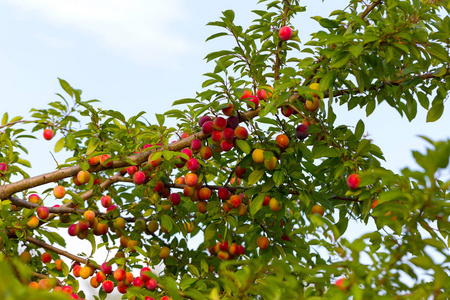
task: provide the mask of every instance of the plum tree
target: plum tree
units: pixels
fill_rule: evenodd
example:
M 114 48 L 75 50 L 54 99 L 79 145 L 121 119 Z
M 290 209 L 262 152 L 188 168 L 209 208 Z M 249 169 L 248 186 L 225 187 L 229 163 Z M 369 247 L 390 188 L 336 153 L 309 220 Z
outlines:
M 78 280 L 88 280 L 101 300 L 115 290 L 123 294 L 123 299 L 346 299 L 447 299 L 450 295 L 448 236 L 450 230 L 448 192 L 450 184 L 444 173 L 449 164 L 450 141 L 428 141 L 430 146 L 425 153 L 413 152 L 418 170 L 404 169 L 399 175 L 382 166 L 383 151 L 366 136 L 363 120 L 355 124 L 337 124 L 334 110 L 337 105 L 347 105 L 349 111 L 359 106 L 369 117 L 382 101 L 410 120 L 415 118 L 419 107 L 427 111 L 427 121 L 433 122 L 441 117 L 450 85 L 449 59 L 450 17 L 440 15 L 450 10 L 448 1 L 354 1 L 327 17 L 313 17 L 322 28 L 303 44 L 296 34 L 295 20 L 307 9 L 297 0 L 269 1 L 265 10 L 255 10 L 256 19 L 247 30 L 235 23 L 233 10 L 224 11 L 220 20 L 208 24 L 221 30 L 208 39 L 230 36 L 234 46 L 208 54 L 205 59 L 215 65 L 196 97 L 174 101 L 175 109 L 156 115 L 157 124 L 150 124 L 141 114 L 127 118 L 118 111 L 97 108 L 95 101 L 82 99 L 81 92 L 62 79 L 58 80 L 65 94 L 50 104 L 51 108 L 34 109 L 29 119 L 4 115 L 0 127 L 0 197 L 1 201 L 0 244 L 0 292 L 18 299 L 37 295 L 43 299 L 86 298 Z M 44 143 L 68 154 L 66 161 L 40 175 L 30 177 L 26 168 L 31 165 L 25 158 L 23 140 L 38 130 L 51 130 L 62 137 L 57 141 Z M 352 239 L 345 237 L 350 219 L 367 228 L 366 233 Z M 68 241 L 85 240 L 92 248 L 79 253 L 66 246 Z M 95 256 L 96 251 L 105 251 L 109 255 Z M 193 236 L 201 242 L 188 243 Z

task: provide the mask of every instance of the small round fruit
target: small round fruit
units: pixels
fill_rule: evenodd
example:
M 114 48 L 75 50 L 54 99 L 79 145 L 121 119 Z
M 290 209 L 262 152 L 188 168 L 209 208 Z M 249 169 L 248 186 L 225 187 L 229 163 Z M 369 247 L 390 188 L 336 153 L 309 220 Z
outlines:
M 29 221 L 26 223 L 28 228 L 33 229 L 37 228 L 39 225 L 39 221 L 38 217 L 34 216 L 31 216 Z
M 181 198 L 179 194 L 177 193 L 173 193 L 169 195 L 169 199 L 172 203 L 174 205 L 179 205 L 181 201 Z
M 32 194 L 28 197 L 28 201 L 31 203 L 40 204 L 42 202 L 40 198 L 37 194 Z
M 66 191 L 65 193 L 65 188 L 62 186 L 59 185 L 57 186 L 53 189 L 53 193 L 56 198 L 58 199 L 62 199 L 65 195 Z
M 212 121 L 209 121 L 205 122 L 202 126 L 202 132 L 206 135 L 211 135 L 213 133 L 214 129 L 214 125 Z
M 112 271 L 112 267 L 110 264 L 109 267 L 107 262 L 103 262 L 105 263 L 102 263 L 101 267 L 101 271 L 105 274 L 107 275 L 111 273 Z
M 229 200 L 231 205 L 235 208 L 237 208 L 241 205 L 242 201 L 242 198 L 238 195 L 232 195 Z
M 342 291 L 346 291 L 349 287 L 347 280 L 344 278 L 339 278 L 335 283 L 336 286 Z
M 279 36 L 282 41 L 288 41 L 292 36 L 292 30 L 291 28 L 287 26 L 284 26 L 280 28 L 279 32 Z
M 314 96 L 313 95 L 312 100 L 306 100 L 304 106 L 307 111 L 311 112 L 315 112 L 319 108 L 320 104 L 320 98 L 316 96 Z
M 89 222 L 90 222 L 94 221 L 95 217 L 95 212 L 91 210 L 88 210 L 83 213 L 84 218 Z
M 90 173 L 87 171 L 80 171 L 77 173 L 77 177 L 76 177 L 78 181 L 81 185 L 84 184 L 88 183 L 90 179 Z
M 86 265 L 87 266 L 82 267 L 80 271 L 80 277 L 84 279 L 86 279 L 91 276 L 92 268 Z
M 111 206 L 112 204 L 112 198 L 110 196 L 106 195 L 104 196 L 102 196 L 101 201 L 102 206 L 105 208 L 107 208 Z
M 315 90 L 320 91 L 320 84 L 318 83 L 313 83 L 311 84 L 310 84 L 309 88 Z M 318 96 L 317 94 L 313 94 L 314 96 Z
M 229 197 L 230 192 L 229 191 L 226 187 L 221 187 L 218 191 L 217 193 L 219 198 L 219 199 L 223 200 L 227 200 Z
M 151 278 L 149 274 L 151 274 L 151 269 L 147 267 L 143 267 L 140 271 L 140 277 L 144 282 L 149 280 Z M 139 278 L 138 276 L 137 278 Z
M 264 154 L 263 156 L 264 151 L 260 149 L 255 149 L 252 153 L 252 158 L 255 163 L 260 164 L 264 162 Z
M 258 236 L 257 243 L 258 247 L 263 250 L 267 248 L 269 245 L 269 241 L 267 237 L 265 236 L 260 236 L 259 238 Z
M 289 139 L 285 134 L 281 134 L 276 137 L 276 143 L 279 148 L 283 149 L 287 148 L 287 147 L 289 143 Z
M 323 216 L 324 214 L 324 209 L 321 205 L 317 205 L 317 204 L 313 206 L 311 212 L 313 214 Z
M 124 280 L 126 275 L 126 271 L 124 269 L 120 268 L 119 268 L 114 271 L 113 276 L 115 280 L 120 281 Z
M 142 185 L 145 181 L 145 177 L 146 179 L 145 173 L 143 172 L 138 171 L 133 174 L 133 182 L 137 185 Z
M 155 220 L 150 220 L 147 226 L 147 229 L 152 233 L 156 232 L 158 230 L 159 226 L 158 222 Z
M 47 207 L 43 206 L 42 206 L 37 209 L 37 214 L 40 219 L 43 220 L 47 219 L 49 215 L 49 209 Z
M 112 292 L 114 288 L 114 284 L 113 282 L 109 280 L 105 280 L 102 284 L 102 288 L 106 293 L 110 293 Z
M 274 155 L 272 158 L 268 160 L 266 159 L 264 160 L 264 164 L 266 168 L 266 169 L 270 170 L 274 170 L 276 168 L 277 162 L 278 162 L 276 157 Z
M 301 124 L 296 128 L 295 133 L 296 137 L 300 140 L 302 140 L 306 139 L 308 135 L 307 130 L 308 132 L 308 126 Z
M 150 278 L 150 279 L 144 282 L 144 286 L 149 290 L 155 290 L 157 287 L 157 282 L 154 278 Z M 161 298 L 162 299 L 165 297 Z
M 232 103 L 228 103 L 226 107 L 222 109 L 223 114 L 227 116 L 233 116 L 234 114 L 234 105 Z
M 198 123 L 200 127 L 206 122 L 209 121 L 211 121 L 211 117 L 207 115 L 200 117 L 199 121 Z
M 53 138 L 54 134 L 53 130 L 51 129 L 45 129 L 43 133 L 43 135 L 44 139 L 49 140 L 51 140 Z
M 357 174 L 351 174 L 348 178 L 347 180 L 347 184 L 349 188 L 353 190 L 359 188 L 360 183 L 361 179 L 359 175 Z
M 112 161 L 106 162 L 107 160 L 111 158 L 111 155 L 107 154 L 105 154 L 100 156 L 100 164 L 104 167 L 108 167 L 112 165 Z
M 159 256 L 161 259 L 165 259 L 169 256 L 170 252 L 170 249 L 169 248 L 164 246 L 165 247 L 162 247 L 160 251 Z
M 50 263 L 52 259 L 52 257 L 50 253 L 48 252 L 44 252 L 41 256 L 41 261 L 44 263 Z
M 29 251 L 25 251 L 20 254 L 20 259 L 23 263 L 28 264 L 32 261 L 32 257 Z
M 282 106 L 281 108 L 280 106 L 281 113 L 286 117 L 288 117 L 293 114 L 294 111 L 292 107 L 288 106 Z
M 261 100 L 265 100 L 269 99 L 272 95 L 272 91 L 273 91 L 272 87 L 268 86 L 265 86 L 257 91 L 257 97 Z
M 272 211 L 275 212 L 279 211 L 282 207 L 282 203 L 281 203 L 277 200 L 275 198 L 271 198 L 270 203 L 269 201 L 269 206 Z

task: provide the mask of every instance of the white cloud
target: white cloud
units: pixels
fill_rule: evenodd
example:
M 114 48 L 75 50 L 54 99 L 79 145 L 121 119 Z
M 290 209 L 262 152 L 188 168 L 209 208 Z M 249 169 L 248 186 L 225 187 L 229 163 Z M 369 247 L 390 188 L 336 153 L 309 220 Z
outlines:
M 105 48 L 138 63 L 155 64 L 165 64 L 172 59 L 192 49 L 187 40 L 176 33 L 170 25 L 184 19 L 182 0 L 165 1 L 161 0 L 136 0 L 132 1 L 114 0 L 82 0 L 72 1 L 50 0 L 23 0 L 19 1 L 13 0 L 7 0 L 11 5 L 19 8 L 24 11 L 58 25 L 68 26 L 94 38 Z

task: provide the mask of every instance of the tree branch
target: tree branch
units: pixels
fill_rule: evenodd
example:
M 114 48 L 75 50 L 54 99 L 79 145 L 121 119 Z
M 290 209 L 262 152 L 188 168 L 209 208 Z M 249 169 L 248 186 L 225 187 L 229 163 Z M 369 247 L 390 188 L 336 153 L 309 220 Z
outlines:
M 365 17 L 378 5 L 382 3 L 382 0 L 376 0 L 371 4 L 361 13 L 360 13 L 359 17 L 363 18 L 361 19 L 365 19 Z
M 64 256 L 74 261 L 76 261 L 80 263 L 85 264 L 95 269 L 99 269 L 101 268 L 97 265 L 92 264 L 88 259 L 84 259 L 68 252 L 55 247 L 35 238 L 28 236 L 26 236 L 26 240 L 29 242 L 34 244 L 40 247 Z
M 78 166 L 72 166 L 48 173 L 25 179 L 5 185 L 0 185 L 0 199 L 7 199 L 12 195 L 17 192 L 52 182 L 56 182 L 65 178 L 71 177 L 77 174 L 82 169 Z M 204 140 L 209 137 L 202 132 L 198 132 L 184 139 L 178 141 L 167 146 L 140 153 L 127 157 L 137 165 L 140 165 L 148 160 L 149 156 L 156 152 L 165 150 L 174 151 L 180 151 L 185 148 L 190 146 L 193 139 Z M 110 169 L 122 169 L 123 167 L 130 166 L 130 163 L 123 161 L 113 161 L 110 167 L 104 167 L 100 165 L 90 167 L 88 171 L 92 173 Z M 239 123 L 252 119 L 257 116 L 262 107 L 256 109 L 239 115 Z M 82 198 L 86 199 L 92 196 L 92 191 L 90 191 L 83 194 Z

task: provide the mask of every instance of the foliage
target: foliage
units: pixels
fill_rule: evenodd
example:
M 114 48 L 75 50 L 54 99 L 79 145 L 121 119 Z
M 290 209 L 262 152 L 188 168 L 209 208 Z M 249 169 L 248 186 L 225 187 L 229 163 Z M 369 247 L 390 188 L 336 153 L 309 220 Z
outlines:
M 450 183 L 443 173 L 449 166 L 450 141 L 431 141 L 426 153 L 412 152 L 421 170 L 404 169 L 399 175 L 382 167 L 383 153 L 365 134 L 365 124 L 360 120 L 355 128 L 335 124 L 334 107 L 345 104 L 351 110 L 359 106 L 369 115 L 384 101 L 409 120 L 415 119 L 418 109 L 428 110 L 427 121 L 432 122 L 441 117 L 449 88 L 449 62 L 450 18 L 439 15 L 450 10 L 448 1 L 350 1 L 346 9 L 334 11 L 328 18 L 314 17 L 323 29 L 303 44 L 294 31 L 291 39 L 283 42 L 278 35 L 279 27 L 292 26 L 294 17 L 301 17 L 305 9 L 298 0 L 267 1 L 267 9 L 254 11 L 256 18 L 247 30 L 235 24 L 233 11 L 225 11 L 219 21 L 208 23 L 221 30 L 207 40 L 228 36 L 235 42 L 234 48 L 211 53 L 205 58 L 214 65 L 196 98 L 176 100 L 173 110 L 157 115 L 158 124 L 148 124 L 142 113 L 127 119 L 121 112 L 96 108 L 96 100 L 84 101 L 80 91 L 60 78 L 65 94 L 44 109 L 33 109 L 29 120 L 4 114 L 0 131 L 0 161 L 7 169 L 0 172 L 2 271 L 13 267 L 17 276 L 10 288 L 0 285 L 4 298 L 14 291 L 14 299 L 32 299 L 30 289 L 19 287 L 19 280 L 35 280 L 39 274 L 62 279 L 61 285 L 71 285 L 79 296 L 84 297 L 73 272 L 74 266 L 63 264 L 59 271 L 55 259 L 61 256 L 98 270 L 103 262 L 135 273 L 146 266 L 164 265 L 164 272 L 150 275 L 159 283 L 157 290 L 129 287 L 125 299 L 168 296 L 172 298 L 208 299 L 346 299 L 447 299 L 450 291 L 448 237 L 450 232 L 448 191 Z M 23 158 L 28 151 L 21 143 L 35 132 L 50 127 L 60 138 L 55 144 L 54 152 L 66 151 L 68 159 L 54 171 L 32 178 L 26 173 L 31 163 Z M 249 132 L 248 139 L 239 136 L 231 139 L 230 151 L 224 151 L 227 145 L 216 141 L 198 123 L 205 114 L 218 121 L 231 103 L 234 107 L 234 116 L 229 117 L 228 127 L 244 126 Z M 46 183 L 64 186 L 67 192 L 59 207 L 49 207 L 50 214 L 34 230 L 29 222 L 41 204 L 26 200 Z M 94 211 L 96 216 L 89 229 L 74 235 L 91 242 L 92 248 L 81 254 L 65 252 L 66 242 L 60 231 L 84 221 L 86 209 Z M 363 225 L 373 221 L 377 228 L 351 241 L 344 236 L 351 219 Z M 219 200 L 218 190 L 225 186 L 242 204 Z M 192 145 L 194 138 L 213 149 L 211 158 L 207 158 Z M 188 148 L 192 148 L 200 168 L 187 170 Z M 34 255 L 26 267 L 17 260 L 18 255 L 28 250 Z M 347 184 L 348 175 L 357 173 L 362 181 L 351 190 Z M 76 184 L 76 175 L 87 170 L 92 175 L 86 184 Z M 116 255 L 100 262 L 91 259 L 97 250 Z M 52 187 L 39 192 L 45 206 L 53 198 Z M 126 172 L 134 165 L 144 174 L 143 183 Z M 99 200 L 108 194 L 115 204 L 105 212 Z M 53 262 L 43 264 L 40 255 L 46 250 L 52 254 Z M 102 155 L 110 155 L 109 159 L 97 165 L 88 161 Z M 307 127 L 307 136 L 301 138 L 297 132 L 302 121 Z M 201 237 L 201 244 L 188 246 L 188 240 L 197 235 Z M 197 192 L 202 186 L 212 190 L 211 198 Z M 175 118 L 178 128 L 167 127 L 165 118 Z M 192 173 L 197 174 L 199 184 L 186 182 Z M 288 146 L 279 145 L 279 135 L 287 136 Z M 325 215 L 313 213 L 318 204 L 325 209 Z M 260 245 L 260 236 L 268 237 L 268 248 Z M 315 101 L 321 104 L 317 111 L 306 107 Z M 259 105 L 252 102 L 251 93 L 259 96 Z M 159 229 L 151 230 L 151 220 L 157 221 Z M 97 298 L 104 299 L 107 294 L 100 288 Z M 258 150 L 264 163 L 257 163 Z M 274 199 L 265 206 L 265 196 Z M 244 247 L 234 252 L 231 245 Z M 238 170 L 246 168 L 246 173 L 241 176 Z M 101 225 L 110 229 L 102 234 Z M 269 97 L 260 96 L 262 89 Z M 185 182 L 176 179 L 184 176 Z

